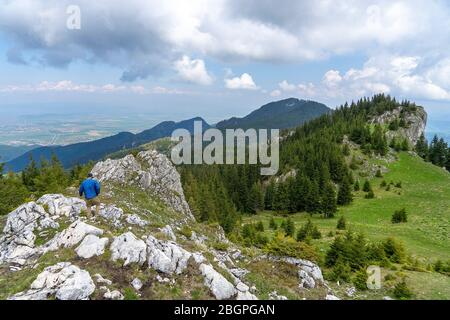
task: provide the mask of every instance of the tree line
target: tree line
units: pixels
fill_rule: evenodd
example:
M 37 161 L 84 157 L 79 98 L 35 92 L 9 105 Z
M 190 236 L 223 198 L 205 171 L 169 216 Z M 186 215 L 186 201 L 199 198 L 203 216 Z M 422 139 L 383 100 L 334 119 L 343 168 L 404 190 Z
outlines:
M 52 155 L 50 162 L 43 158 L 38 166 L 36 162 L 31 156 L 28 166 L 20 173 L 16 173 L 10 172 L 4 175 L 0 174 L 0 215 L 7 214 L 25 202 L 34 200 L 45 194 L 54 193 L 62 193 L 68 186 L 78 186 L 92 168 L 92 163 L 85 165 L 76 165 L 70 170 L 65 170 L 56 155 Z M 3 172 L 4 165 L 0 163 L 0 172 Z

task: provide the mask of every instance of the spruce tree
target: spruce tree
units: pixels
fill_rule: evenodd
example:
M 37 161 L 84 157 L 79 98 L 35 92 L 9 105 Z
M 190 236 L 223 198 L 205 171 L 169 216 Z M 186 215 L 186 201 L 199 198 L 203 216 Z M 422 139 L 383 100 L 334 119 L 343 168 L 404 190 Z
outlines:
M 334 216 L 337 211 L 337 205 L 336 194 L 333 186 L 331 183 L 327 183 L 324 190 L 324 194 L 322 198 L 321 205 L 321 211 L 323 214 L 325 218 L 330 218 L 334 217 Z
M 363 190 L 364 192 L 368 192 L 372 190 L 372 188 L 370 184 L 369 180 L 365 180 L 364 187 L 363 185 Z
M 360 191 L 360 185 L 359 180 L 356 180 L 354 186 L 354 191 L 356 192 Z
M 353 200 L 352 190 L 351 192 L 352 187 L 349 181 L 349 178 L 345 178 L 339 188 L 337 199 L 337 204 L 340 205 L 346 205 L 350 204 Z
M 428 160 L 429 152 L 428 147 L 428 143 L 426 139 L 424 134 L 422 133 L 416 145 L 415 149 L 418 155 L 423 158 L 423 159 Z

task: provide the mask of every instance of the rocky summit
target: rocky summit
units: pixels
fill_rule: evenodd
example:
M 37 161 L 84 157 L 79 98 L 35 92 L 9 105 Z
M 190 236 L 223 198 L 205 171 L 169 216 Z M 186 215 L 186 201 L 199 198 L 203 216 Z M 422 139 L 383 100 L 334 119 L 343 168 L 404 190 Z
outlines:
M 311 261 L 244 252 L 237 246 L 227 240 L 222 229 L 216 225 L 198 224 L 194 219 L 185 198 L 178 173 L 167 157 L 154 151 L 148 151 L 115 160 L 107 160 L 96 164 L 91 172 L 101 181 L 105 194 L 101 196 L 100 215 L 87 219 L 85 201 L 71 195 L 75 190 L 68 190 L 67 194 L 47 194 L 35 201 L 26 203 L 8 214 L 0 239 L 0 274 L 18 284 L 7 290 L 3 298 L 14 300 L 34 300 L 49 299 L 72 300 L 99 299 L 117 300 L 130 299 L 163 299 L 186 298 L 255 300 L 260 298 L 288 299 L 274 292 L 266 293 L 255 287 L 257 270 L 252 268 L 256 265 L 269 270 L 283 268 L 291 269 L 293 290 L 311 290 L 323 299 L 332 294 L 326 286 L 319 267 Z M 160 221 L 170 221 L 166 225 Z

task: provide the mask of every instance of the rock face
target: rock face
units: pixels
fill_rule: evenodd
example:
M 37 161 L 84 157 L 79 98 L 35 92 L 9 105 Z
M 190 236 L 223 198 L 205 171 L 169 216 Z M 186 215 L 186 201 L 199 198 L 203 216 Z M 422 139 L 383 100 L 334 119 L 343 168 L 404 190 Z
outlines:
M 398 119 L 402 116 L 408 126 L 405 128 L 400 128 L 396 131 L 391 131 L 387 132 L 387 136 L 389 140 L 395 137 L 402 137 L 407 138 L 411 146 L 415 146 L 417 142 L 420 137 L 425 131 L 427 120 L 427 114 L 424 108 L 417 106 L 415 111 L 409 111 L 401 107 L 384 113 L 381 115 L 373 118 L 370 122 L 384 125 L 386 124 L 390 124 L 393 120 Z
M 75 250 L 78 256 L 82 258 L 87 259 L 91 258 L 95 256 L 99 256 L 103 254 L 105 250 L 106 245 L 108 244 L 109 240 L 108 238 L 100 238 L 95 235 L 90 234 L 85 237 L 79 246 Z
M 237 294 L 237 291 L 233 285 L 223 276 L 215 270 L 211 265 L 205 264 L 201 264 L 199 269 L 204 277 L 205 281 L 205 285 L 210 289 L 215 298 L 219 300 L 228 299 L 232 297 Z
M 133 225 L 137 225 L 140 227 L 144 227 L 149 224 L 149 222 L 145 220 L 144 220 L 137 215 L 135 214 L 129 214 L 128 216 L 127 214 L 126 221 L 127 223 Z
M 111 258 L 113 261 L 122 260 L 124 261 L 123 265 L 125 266 L 131 263 L 137 263 L 141 265 L 145 263 L 146 259 L 146 250 L 147 250 L 145 242 L 136 238 L 134 234 L 129 232 L 115 238 L 110 248 L 112 254 Z
M 3 234 L 0 238 L 0 263 L 16 263 L 21 265 L 25 264 L 27 259 L 31 257 L 35 252 L 34 244 L 36 237 L 33 231 L 38 228 L 40 221 L 49 218 L 43 207 L 34 202 L 30 202 L 21 206 L 9 214 L 7 220 L 6 224 L 3 230 Z
M 58 216 L 75 217 L 79 216 L 82 211 L 87 209 L 85 201 L 78 198 L 69 198 L 64 196 L 60 194 L 48 194 L 50 195 L 45 195 L 40 198 L 37 203 L 47 208 L 48 208 L 48 213 L 53 216 Z
M 42 249 L 43 253 L 51 251 L 55 251 L 62 247 L 69 248 L 74 246 L 84 239 L 87 235 L 91 235 L 100 236 L 103 234 L 103 230 L 90 225 L 78 220 L 70 225 L 68 228 L 59 233 L 55 235 L 55 237 L 44 245 Z
M 193 216 L 185 199 L 179 175 L 175 168 L 167 157 L 153 150 L 140 152 L 136 157 L 130 155 L 118 160 L 113 160 L 109 159 L 105 161 L 97 163 L 91 171 L 97 179 L 103 182 L 108 181 L 123 184 L 130 184 L 138 186 L 143 189 L 148 191 L 157 196 L 167 205 L 173 208 L 174 210 L 185 214 L 188 219 L 193 220 Z
M 86 205 L 84 201 L 77 198 L 68 198 L 58 194 L 49 194 L 43 196 L 35 202 L 29 202 L 19 207 L 8 215 L 7 221 L 0 239 L 0 264 L 5 263 L 10 263 L 22 265 L 26 264 L 31 257 L 46 252 L 39 248 L 35 248 L 36 232 L 51 229 L 58 229 L 60 224 L 56 221 L 61 217 L 68 217 L 74 222 L 82 211 L 86 209 Z
M 272 256 L 268 258 L 273 261 L 282 261 L 294 265 L 298 267 L 299 285 L 300 288 L 309 289 L 314 288 L 318 285 L 324 283 L 323 275 L 319 266 L 310 261 L 306 260 L 289 257 L 274 257 Z
M 12 300 L 43 300 L 48 298 L 53 295 L 59 300 L 83 300 L 88 299 L 90 295 L 94 292 L 95 286 L 88 272 L 80 269 L 68 262 L 63 262 L 47 268 L 41 273 L 31 285 L 31 289 L 26 292 L 17 294 L 9 298 Z
M 114 227 L 118 228 L 122 226 L 121 221 L 121 219 L 123 215 L 123 210 L 112 205 L 108 205 L 106 206 L 101 206 L 99 213 L 99 215 L 111 223 Z
M 172 241 L 164 241 L 158 240 L 152 236 L 148 236 L 146 243 L 147 243 L 148 261 L 148 265 L 158 271 L 169 274 L 175 273 L 180 275 L 187 267 L 188 261 L 192 255 L 191 253 L 185 250 Z

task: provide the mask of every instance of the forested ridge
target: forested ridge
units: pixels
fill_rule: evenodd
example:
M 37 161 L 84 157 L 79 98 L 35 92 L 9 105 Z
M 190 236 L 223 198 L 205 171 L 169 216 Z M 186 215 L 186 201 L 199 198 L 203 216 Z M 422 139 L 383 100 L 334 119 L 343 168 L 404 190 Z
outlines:
M 354 164 L 345 160 L 349 153 L 348 146 L 343 140 L 357 144 L 364 153 L 370 155 L 385 156 L 390 147 L 397 151 L 416 149 L 404 138 L 396 137 L 390 140 L 386 139 L 386 131 L 408 126 L 403 117 L 405 113 L 417 111 L 417 105 L 408 101 L 397 102 L 395 98 L 381 94 L 370 98 L 363 98 L 355 102 L 347 103 L 339 107 L 332 113 L 326 114 L 291 131 L 282 132 L 284 137 L 280 145 L 280 176 L 269 178 L 260 176 L 258 165 L 202 165 L 184 166 L 180 168 L 187 199 L 196 217 L 202 221 L 217 221 L 228 231 L 232 230 L 239 218 L 239 213 L 255 213 L 262 210 L 272 210 L 282 213 L 291 213 L 305 211 L 312 214 L 321 214 L 325 217 L 334 217 L 338 207 L 352 203 L 352 192 L 365 182 L 358 180 L 351 168 Z M 450 169 L 449 161 L 450 155 L 448 146 L 443 140 L 436 137 L 429 147 L 422 135 L 417 146 L 417 153 L 434 164 Z M 370 119 L 401 107 L 400 118 L 393 121 L 387 126 L 369 124 Z M 368 191 L 370 198 L 370 187 Z

